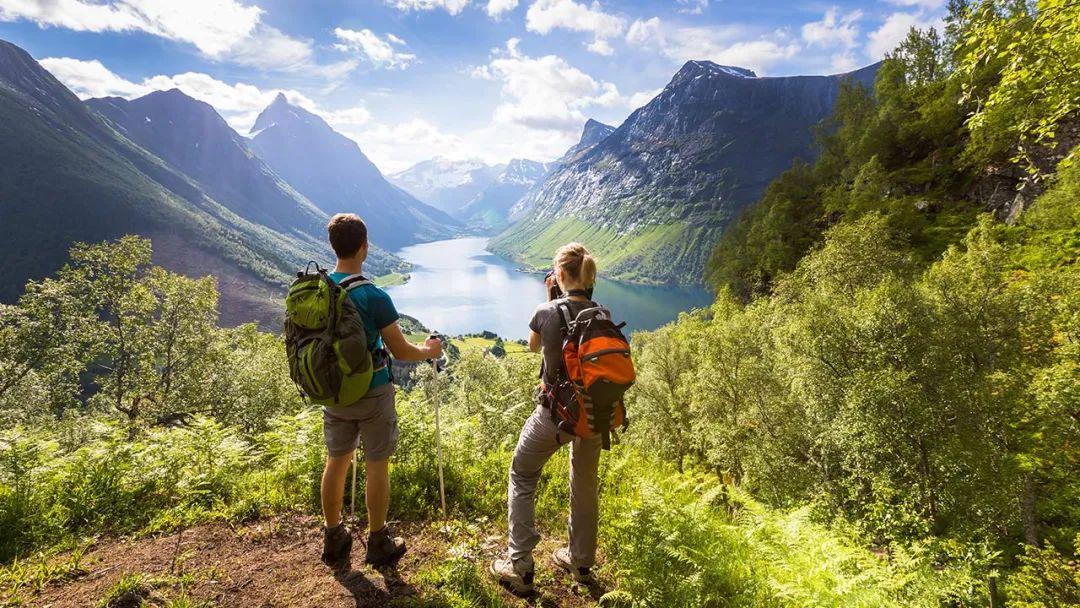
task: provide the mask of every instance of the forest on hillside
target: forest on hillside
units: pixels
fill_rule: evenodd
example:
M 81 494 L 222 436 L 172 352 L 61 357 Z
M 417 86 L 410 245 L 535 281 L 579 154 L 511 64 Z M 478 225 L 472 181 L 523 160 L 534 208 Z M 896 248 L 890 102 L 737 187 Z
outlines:
M 639 377 L 627 402 L 632 425 L 601 465 L 601 604 L 615 606 L 994 606 L 1056 608 L 1080 604 L 1080 194 L 1080 1 L 952 2 L 945 31 L 912 32 L 881 68 L 873 91 L 850 86 L 819 132 L 820 160 L 791 167 L 725 235 L 712 256 L 708 277 L 717 289 L 716 303 L 660 329 L 632 337 Z M 323 455 L 320 413 L 305 405 L 288 375 L 280 338 L 249 326 L 226 329 L 217 324 L 217 289 L 213 279 L 192 280 L 151 265 L 151 242 L 132 237 L 76 247 L 56 276 L 27 284 L 19 303 L 0 310 L 0 605 L 31 604 L 40 589 L 85 575 L 79 556 L 100 535 L 149 536 L 210 521 L 244 522 L 283 512 L 316 512 Z M 444 375 L 421 365 L 398 397 L 402 441 L 392 469 L 392 517 L 410 521 L 439 517 L 433 403 L 442 403 L 448 505 L 462 548 L 423 565 L 419 592 L 402 606 L 516 606 L 471 556 L 476 537 L 505 530 L 505 477 L 517 433 L 531 408 L 538 358 L 513 348 L 500 357 L 480 349 L 461 349 Z M 537 514 L 546 531 L 560 531 L 565 518 L 567 459 L 563 452 L 544 473 Z M 160 606 L 210 605 L 176 578 L 155 580 Z

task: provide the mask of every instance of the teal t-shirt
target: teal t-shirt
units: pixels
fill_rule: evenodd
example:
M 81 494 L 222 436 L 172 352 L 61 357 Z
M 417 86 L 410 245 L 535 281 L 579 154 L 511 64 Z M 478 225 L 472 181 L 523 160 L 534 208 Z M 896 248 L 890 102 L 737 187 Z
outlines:
M 380 331 L 399 320 L 400 316 L 389 295 L 384 290 L 374 285 L 368 284 L 352 289 L 349 293 L 352 300 L 360 312 L 371 351 L 384 347 Z M 384 367 L 372 376 L 371 387 L 381 386 L 390 382 L 390 372 L 389 367 Z M 333 280 L 338 283 L 347 278 L 350 274 L 339 272 L 332 272 L 329 276 Z M 376 366 L 389 362 L 375 361 Z

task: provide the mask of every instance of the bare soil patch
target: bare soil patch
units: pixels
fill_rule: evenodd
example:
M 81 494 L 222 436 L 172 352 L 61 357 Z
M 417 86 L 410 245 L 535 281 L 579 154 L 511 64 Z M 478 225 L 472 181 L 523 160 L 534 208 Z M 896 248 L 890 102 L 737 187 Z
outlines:
M 86 551 L 82 564 L 85 574 L 69 581 L 51 584 L 39 593 L 23 591 L 15 604 L 0 594 L 0 605 L 59 608 L 96 606 L 124 575 L 141 574 L 151 583 L 140 599 L 148 605 L 167 605 L 169 599 L 186 595 L 190 600 L 228 608 L 442 606 L 442 593 L 430 572 L 451 560 L 467 560 L 486 571 L 486 563 L 503 551 L 505 535 L 493 527 L 479 542 L 475 537 L 478 526 L 457 525 L 455 532 L 442 532 L 439 523 L 405 523 L 397 527 L 410 549 L 394 570 L 377 571 L 363 564 L 364 550 L 360 533 L 355 531 L 351 565 L 336 571 L 320 563 L 322 536 L 319 520 L 311 515 L 290 514 L 240 525 L 211 524 L 161 536 L 137 539 L 117 538 L 100 541 Z M 551 551 L 558 546 L 559 538 L 548 538 L 537 550 L 538 595 L 523 600 L 499 588 L 498 599 L 507 606 L 593 606 L 601 591 L 580 588 L 548 561 Z

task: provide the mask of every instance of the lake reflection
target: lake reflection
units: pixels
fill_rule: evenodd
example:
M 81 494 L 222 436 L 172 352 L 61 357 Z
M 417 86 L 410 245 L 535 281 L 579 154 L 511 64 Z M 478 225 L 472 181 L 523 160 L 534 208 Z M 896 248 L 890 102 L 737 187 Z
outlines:
M 453 336 L 487 330 L 512 339 L 526 338 L 528 334 L 528 323 L 537 305 L 546 299 L 542 275 L 519 272 L 513 263 L 486 251 L 487 237 L 473 237 L 433 242 L 403 248 L 396 254 L 415 265 L 408 284 L 387 288 L 400 312 L 417 318 L 430 328 Z M 616 319 L 627 321 L 628 331 L 653 329 L 674 319 L 679 312 L 709 305 L 713 299 L 705 289 L 637 286 L 600 279 L 597 284 L 595 300 L 611 309 Z

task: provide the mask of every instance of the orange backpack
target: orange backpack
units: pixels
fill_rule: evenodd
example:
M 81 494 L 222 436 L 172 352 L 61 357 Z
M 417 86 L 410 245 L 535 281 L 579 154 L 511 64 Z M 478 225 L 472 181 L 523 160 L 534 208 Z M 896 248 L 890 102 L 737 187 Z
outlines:
M 569 306 L 564 299 L 557 304 L 561 317 L 564 340 L 562 353 L 563 367 L 559 375 L 559 387 L 544 387 L 553 417 L 560 430 L 582 438 L 601 436 L 603 449 L 610 449 L 610 432 L 619 427 L 625 429 L 628 422 L 622 397 L 636 379 L 629 342 L 621 331 L 625 323 L 614 324 L 609 309 L 594 304 L 572 317 Z

